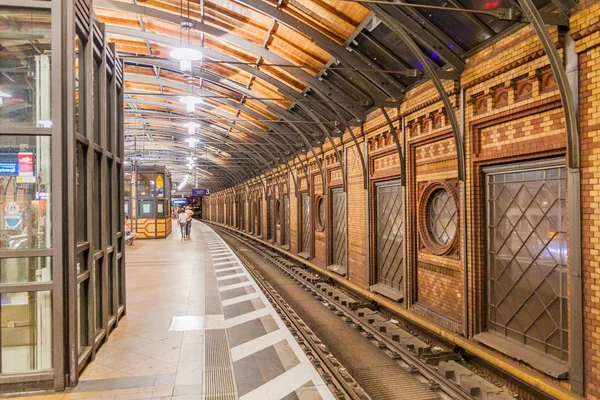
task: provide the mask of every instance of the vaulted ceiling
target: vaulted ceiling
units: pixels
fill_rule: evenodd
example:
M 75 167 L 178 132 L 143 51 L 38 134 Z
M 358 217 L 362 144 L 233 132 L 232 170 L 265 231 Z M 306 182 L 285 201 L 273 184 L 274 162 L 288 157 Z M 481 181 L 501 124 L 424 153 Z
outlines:
M 509 0 L 413 0 L 400 4 L 330 0 L 173 0 L 94 0 L 95 11 L 125 64 L 125 113 L 126 157 L 143 163 L 168 165 L 177 184 L 189 173 L 189 182 L 215 190 L 230 186 L 256 175 L 340 135 L 349 127 L 359 125 L 372 109 L 399 106 L 407 89 L 426 78 L 425 61 L 440 79 L 457 79 L 464 66 L 466 56 L 521 23 L 519 18 L 498 18 L 495 12 L 515 5 Z M 187 19 L 188 9 L 191 23 L 189 46 L 202 51 L 203 59 L 194 63 L 191 75 L 181 73 L 179 62 L 169 57 L 172 49 L 188 46 L 188 38 L 179 25 Z M 204 100 L 189 114 L 180 97 L 192 93 Z M 191 120 L 200 125 L 192 135 L 184 125 Z M 192 149 L 186 140 L 191 137 L 200 140 Z M 535 5 L 540 8 L 547 6 L 548 0 L 536 0 Z M 411 7 L 410 4 L 430 6 L 434 8 Z M 195 166 L 188 167 L 190 156 Z

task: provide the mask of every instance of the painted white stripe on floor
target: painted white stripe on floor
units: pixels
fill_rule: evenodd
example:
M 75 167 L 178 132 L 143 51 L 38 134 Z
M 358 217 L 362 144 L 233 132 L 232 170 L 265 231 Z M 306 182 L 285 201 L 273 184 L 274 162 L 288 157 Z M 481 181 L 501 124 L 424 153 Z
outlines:
M 244 287 L 247 286 L 251 286 L 253 282 L 249 281 L 245 281 L 247 282 L 243 282 L 230 285 L 219 288 L 219 292 L 224 292 L 226 291 Z
M 241 397 L 240 400 L 254 400 L 277 399 L 281 399 L 303 386 L 306 383 L 311 380 L 313 373 L 304 365 L 300 364 L 269 381 L 252 391 Z
M 257 291 L 252 293 L 224 300 L 221 302 L 223 307 L 224 307 L 237 304 L 245 301 L 250 300 L 257 298 L 260 298 L 261 293 Z
M 259 351 L 274 345 L 286 339 L 286 333 L 279 329 L 235 347 L 231 348 L 231 353 L 233 362 L 240 360 Z
M 239 265 L 237 261 L 235 260 L 230 260 L 232 261 L 227 261 L 223 262 L 213 263 L 213 266 L 216 267 L 221 265 L 232 264 L 237 264 Z
M 241 266 L 235 266 L 233 267 L 217 269 L 215 270 L 217 274 L 221 272 L 236 270 L 244 271 L 243 270 Z M 230 274 L 229 276 L 231 276 Z
M 270 311 L 267 307 L 257 310 L 228 319 L 224 320 L 225 327 L 228 328 L 239 325 L 246 322 L 263 317 L 263 316 L 270 315 Z
M 217 256 L 221 256 L 226 254 L 228 255 L 232 255 L 230 251 L 228 250 L 221 250 L 223 251 L 211 252 L 211 253 L 213 257 Z
M 226 280 L 232 278 L 242 277 L 246 277 L 246 273 L 245 272 L 241 272 L 241 273 L 231 275 L 227 275 L 219 277 L 217 277 L 217 281 L 221 281 Z

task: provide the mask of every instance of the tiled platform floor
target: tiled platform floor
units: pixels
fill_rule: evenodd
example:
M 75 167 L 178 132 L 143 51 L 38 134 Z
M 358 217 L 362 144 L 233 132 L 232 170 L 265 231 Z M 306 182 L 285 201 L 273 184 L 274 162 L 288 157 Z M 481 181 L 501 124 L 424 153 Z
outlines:
M 127 314 L 83 374 L 78 387 L 65 393 L 24 397 L 19 399 L 51 400 L 90 399 L 157 399 L 194 400 L 198 399 L 293 400 L 333 399 L 333 397 L 320 377 L 246 270 L 224 242 L 207 225 L 194 221 L 190 241 L 181 241 L 176 226 L 170 238 L 163 240 L 139 240 L 127 249 Z

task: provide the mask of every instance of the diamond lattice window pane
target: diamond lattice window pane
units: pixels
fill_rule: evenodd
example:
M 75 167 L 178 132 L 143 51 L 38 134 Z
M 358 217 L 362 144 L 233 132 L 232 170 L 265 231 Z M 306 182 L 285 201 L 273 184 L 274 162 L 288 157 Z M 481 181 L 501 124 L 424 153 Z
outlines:
M 488 287 L 489 329 L 558 358 L 568 361 L 568 333 L 567 282 L 566 205 L 566 188 L 565 169 L 561 167 L 488 175 L 487 221 L 488 237 L 487 247 L 488 269 Z

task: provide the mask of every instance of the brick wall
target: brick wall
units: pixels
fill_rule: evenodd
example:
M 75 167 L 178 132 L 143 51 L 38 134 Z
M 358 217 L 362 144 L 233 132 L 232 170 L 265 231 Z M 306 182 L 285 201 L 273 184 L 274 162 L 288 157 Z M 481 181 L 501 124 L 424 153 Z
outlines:
M 486 230 L 483 167 L 554 157 L 566 157 L 566 143 L 563 112 L 558 89 L 540 42 L 531 27 L 523 27 L 468 58 L 460 83 L 444 80 L 444 87 L 454 108 L 446 111 L 432 83 L 425 83 L 408 91 L 400 109 L 387 110 L 398 133 L 399 146 L 404 147 L 406 175 L 405 299 L 401 306 L 444 329 L 470 337 L 486 330 Z M 600 218 L 597 211 L 600 194 L 600 33 L 600 5 L 597 1 L 582 0 L 571 20 L 570 33 L 575 40 L 580 66 L 579 84 L 582 167 L 582 187 L 583 241 L 586 397 L 600 400 L 600 250 Z M 375 201 L 375 184 L 401 179 L 400 158 L 392 132 L 381 112 L 377 110 L 366 117 L 363 130 L 355 129 L 361 152 L 367 147 L 368 191 L 364 187 L 364 174 L 358 151 L 350 135 L 346 133 L 338 142 L 345 155 L 347 199 L 348 280 L 366 289 L 375 283 L 375 237 L 377 229 Z M 326 171 L 325 183 L 311 152 L 290 163 L 291 175 L 287 173 L 290 199 L 290 251 L 299 252 L 300 207 L 294 182 L 300 192 L 310 189 L 313 224 L 316 211 L 314 207 L 316 196 L 340 186 L 341 169 L 331 145 L 327 144 L 316 150 Z M 448 187 L 453 193 L 458 212 L 457 238 L 446 248 L 432 245 L 425 232 L 426 198 L 435 187 Z M 460 107 L 464 107 L 466 174 L 463 196 L 462 183 L 458 182 L 455 142 L 449 119 L 449 112 L 461 119 Z M 323 231 L 313 232 L 313 263 L 324 268 L 330 260 L 330 230 L 326 225 Z M 262 177 L 276 196 L 286 189 L 279 171 L 271 171 Z M 215 220 L 215 202 L 228 201 L 228 207 L 236 208 L 235 200 L 215 193 L 207 204 L 207 218 Z M 564 34 L 550 27 L 551 34 L 562 53 Z M 263 237 L 266 238 L 267 202 L 265 193 L 262 214 Z M 328 219 L 331 212 L 329 203 L 325 197 Z M 401 121 L 404 121 L 404 142 L 401 133 Z M 466 103 L 461 104 L 461 89 Z M 463 215 L 467 221 L 463 233 Z

